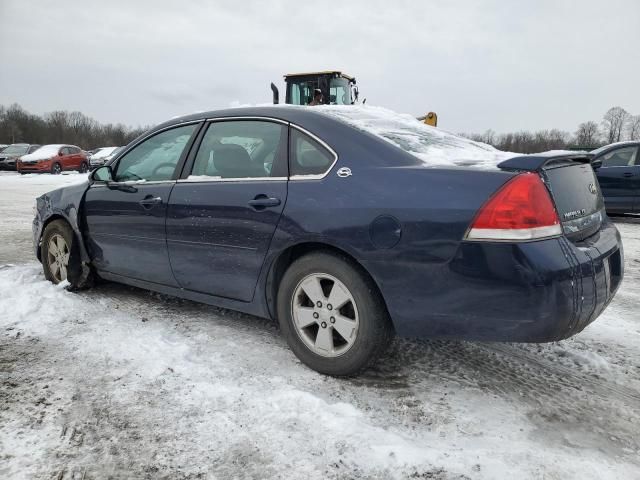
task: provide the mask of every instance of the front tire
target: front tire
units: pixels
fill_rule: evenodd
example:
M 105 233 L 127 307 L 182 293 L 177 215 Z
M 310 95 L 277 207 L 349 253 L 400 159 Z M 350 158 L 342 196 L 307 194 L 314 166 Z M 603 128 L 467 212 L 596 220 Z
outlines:
M 55 175 L 60 174 L 62 171 L 61 165 L 58 163 L 54 163 L 51 170 L 51 173 Z
M 375 362 L 387 348 L 393 336 L 393 329 L 384 303 L 376 286 L 369 277 L 345 257 L 326 252 L 315 252 L 299 258 L 287 269 L 280 283 L 277 300 L 278 317 L 282 332 L 294 354 L 309 367 L 321 373 L 336 376 L 353 376 L 364 370 Z
M 41 257 L 45 278 L 55 284 L 68 281 L 72 289 L 80 289 L 89 287 L 92 283 L 92 276 L 90 270 L 82 265 L 75 235 L 68 223 L 62 220 L 54 220 L 46 226 L 42 236 Z

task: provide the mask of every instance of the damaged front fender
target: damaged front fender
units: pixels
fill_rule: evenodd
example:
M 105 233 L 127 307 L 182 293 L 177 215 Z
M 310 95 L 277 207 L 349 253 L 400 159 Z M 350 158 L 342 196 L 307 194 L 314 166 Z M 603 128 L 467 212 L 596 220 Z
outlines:
M 83 235 L 81 229 L 82 222 L 80 215 L 85 194 L 89 186 L 88 181 L 80 184 L 68 186 L 46 193 L 36 199 L 36 210 L 33 222 L 33 234 L 34 252 L 39 261 L 41 261 L 40 249 L 43 231 L 47 224 L 54 220 L 59 219 L 65 220 L 71 227 L 75 234 L 78 250 L 83 267 L 83 273 L 89 274 L 89 269 L 90 257 L 86 249 Z

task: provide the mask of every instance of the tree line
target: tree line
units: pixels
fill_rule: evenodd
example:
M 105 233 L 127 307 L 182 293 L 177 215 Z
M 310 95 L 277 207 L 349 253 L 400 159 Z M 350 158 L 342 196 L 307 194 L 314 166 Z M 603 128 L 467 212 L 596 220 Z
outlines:
M 632 115 L 623 108 L 618 106 L 609 109 L 604 115 L 601 122 L 591 121 L 580 123 L 576 131 L 572 133 L 556 129 L 550 129 L 533 132 L 525 131 L 498 134 L 491 129 L 481 134 L 463 135 L 473 140 L 490 144 L 499 149 L 505 151 L 523 153 L 536 153 L 549 150 L 564 149 L 592 149 L 604 145 L 625 140 L 640 140 L 640 115 Z
M 54 111 L 41 116 L 30 113 L 17 104 L 13 104 L 7 107 L 0 105 L 0 144 L 24 143 L 37 144 L 51 144 L 62 143 L 75 145 L 86 150 L 106 146 L 120 146 L 125 145 L 145 131 L 147 127 L 130 128 L 122 124 L 102 124 L 78 111 Z

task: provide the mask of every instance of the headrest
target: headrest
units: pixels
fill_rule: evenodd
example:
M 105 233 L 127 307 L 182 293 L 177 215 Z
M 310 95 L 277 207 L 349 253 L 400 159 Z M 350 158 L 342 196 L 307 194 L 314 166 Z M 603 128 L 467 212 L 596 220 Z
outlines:
M 241 146 L 233 144 L 218 145 L 214 150 L 213 163 L 218 175 L 222 177 L 245 177 L 254 176 L 255 168 L 247 151 Z

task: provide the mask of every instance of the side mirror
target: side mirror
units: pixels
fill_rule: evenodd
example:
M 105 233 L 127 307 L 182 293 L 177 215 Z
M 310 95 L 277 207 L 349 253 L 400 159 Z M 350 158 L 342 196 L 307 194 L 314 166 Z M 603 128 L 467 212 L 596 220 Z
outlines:
M 596 170 L 602 167 L 602 160 L 600 159 L 598 159 L 591 162 L 591 165 L 594 170 Z
M 94 170 L 90 175 L 89 179 L 90 183 L 101 182 L 111 182 L 113 179 L 113 174 L 111 166 L 102 166 Z

